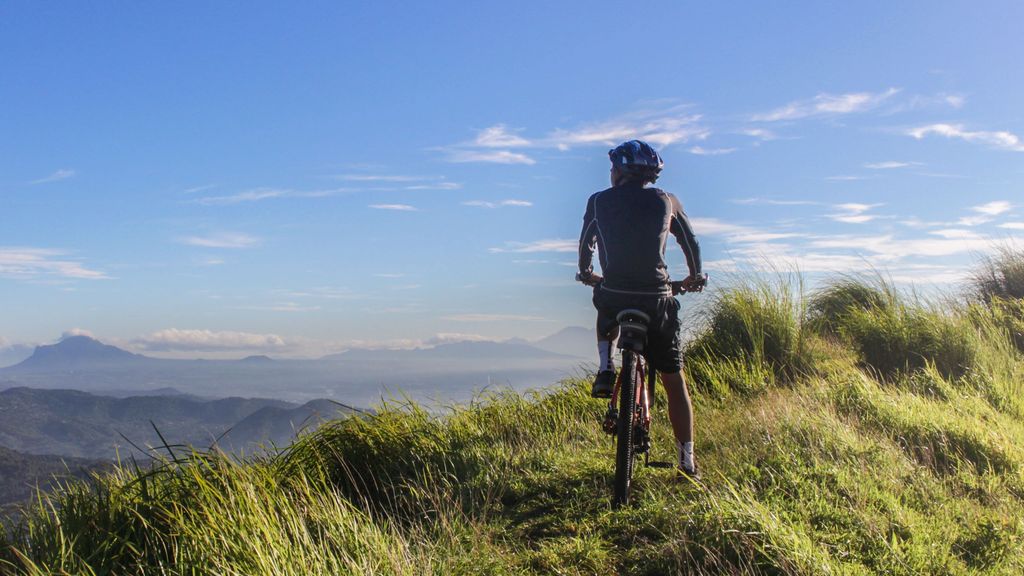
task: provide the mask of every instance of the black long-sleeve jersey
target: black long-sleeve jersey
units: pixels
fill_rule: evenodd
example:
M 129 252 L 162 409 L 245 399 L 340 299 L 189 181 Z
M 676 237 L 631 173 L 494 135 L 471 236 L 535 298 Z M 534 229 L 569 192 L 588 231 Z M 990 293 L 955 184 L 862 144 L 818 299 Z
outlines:
M 660 189 L 644 187 L 640 183 L 632 182 L 593 194 L 588 201 L 579 243 L 579 270 L 585 274 L 592 272 L 593 253 L 597 248 L 604 280 L 602 288 L 611 292 L 642 295 L 671 295 L 668 270 L 664 258 L 668 234 L 673 234 L 682 249 L 691 275 L 701 274 L 700 248 L 688 219 L 679 201 L 675 196 Z

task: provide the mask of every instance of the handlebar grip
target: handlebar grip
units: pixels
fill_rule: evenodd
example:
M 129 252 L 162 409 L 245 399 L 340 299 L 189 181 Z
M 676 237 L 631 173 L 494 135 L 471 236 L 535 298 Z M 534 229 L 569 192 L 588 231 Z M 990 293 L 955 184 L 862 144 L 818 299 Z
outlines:
M 702 291 L 706 285 L 709 277 L 707 273 L 703 273 L 699 276 L 695 277 L 691 283 L 687 284 L 686 280 L 671 282 L 671 286 L 673 295 L 677 295 L 688 292 L 695 292 Z

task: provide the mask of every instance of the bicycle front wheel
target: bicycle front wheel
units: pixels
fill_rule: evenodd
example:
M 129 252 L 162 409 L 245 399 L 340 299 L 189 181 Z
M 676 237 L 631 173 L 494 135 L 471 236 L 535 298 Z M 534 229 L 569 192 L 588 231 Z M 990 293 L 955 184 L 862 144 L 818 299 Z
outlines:
M 634 459 L 634 447 L 633 440 L 635 411 L 636 386 L 644 384 L 636 382 L 636 353 L 630 350 L 623 350 L 619 394 L 619 409 L 617 433 L 616 467 L 612 505 L 616 508 L 629 503 L 629 495 Z

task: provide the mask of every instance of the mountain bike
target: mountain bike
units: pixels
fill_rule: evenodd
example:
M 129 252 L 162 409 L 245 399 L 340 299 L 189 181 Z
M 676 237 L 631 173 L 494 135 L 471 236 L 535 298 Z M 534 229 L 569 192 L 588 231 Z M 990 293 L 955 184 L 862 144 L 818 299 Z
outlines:
M 621 352 L 621 366 L 602 426 L 604 433 L 616 436 L 615 474 L 612 503 L 613 509 L 628 504 L 635 461 L 639 455 L 643 454 L 645 466 L 666 468 L 673 467 L 671 463 L 650 461 L 651 443 L 650 429 L 651 415 L 651 402 L 655 394 L 657 375 L 653 369 L 649 369 L 645 351 L 648 329 L 651 319 L 645 312 L 637 309 L 624 309 L 617 314 L 616 319 L 619 325 L 619 334 L 617 347 Z M 673 295 L 702 290 L 709 278 L 704 274 L 688 285 L 685 281 L 671 282 Z M 589 285 L 599 285 L 603 279 L 595 274 L 586 279 L 576 278 Z

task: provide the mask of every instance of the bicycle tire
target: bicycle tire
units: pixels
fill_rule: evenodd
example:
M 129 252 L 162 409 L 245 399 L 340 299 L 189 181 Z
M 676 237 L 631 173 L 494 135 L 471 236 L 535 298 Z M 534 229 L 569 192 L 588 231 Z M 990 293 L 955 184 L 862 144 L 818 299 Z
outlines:
M 622 354 L 621 379 L 619 394 L 619 410 L 617 436 L 616 465 L 612 506 L 616 508 L 629 503 L 629 494 L 633 470 L 634 452 L 633 438 L 635 409 L 636 372 L 635 368 L 636 356 L 632 350 L 623 350 Z

